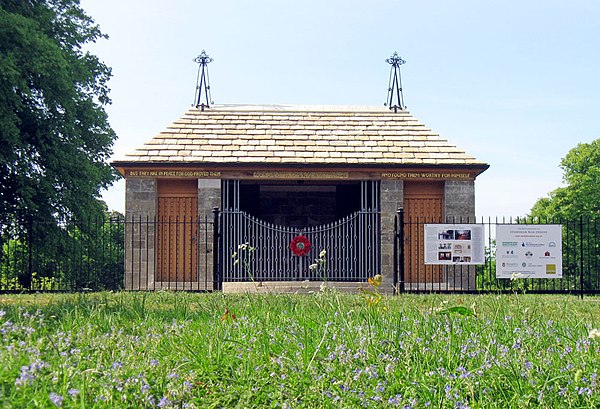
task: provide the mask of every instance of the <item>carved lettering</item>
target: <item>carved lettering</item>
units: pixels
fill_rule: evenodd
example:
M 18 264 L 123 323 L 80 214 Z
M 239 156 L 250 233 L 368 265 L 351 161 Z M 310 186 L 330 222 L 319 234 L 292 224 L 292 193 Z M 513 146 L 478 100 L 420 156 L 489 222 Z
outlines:
M 133 177 L 184 177 L 207 178 L 221 178 L 221 172 L 215 171 L 132 171 L 127 171 L 126 176 Z
M 253 177 L 259 179 L 345 179 L 349 178 L 349 172 L 287 172 L 265 171 L 257 171 L 253 173 Z
M 386 172 L 381 174 L 381 178 L 384 179 L 425 179 L 472 179 L 472 175 L 468 173 L 445 173 L 423 172 Z

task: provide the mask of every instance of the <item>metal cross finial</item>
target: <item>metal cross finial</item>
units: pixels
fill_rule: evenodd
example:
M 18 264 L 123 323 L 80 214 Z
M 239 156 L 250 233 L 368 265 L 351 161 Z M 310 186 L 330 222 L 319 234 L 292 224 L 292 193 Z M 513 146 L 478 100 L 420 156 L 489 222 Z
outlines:
M 394 52 L 392 56 L 384 61 L 391 65 L 387 101 L 385 105 L 396 112 L 405 108 L 402 87 L 400 70 L 400 66 L 407 62 L 398 56 L 397 52 Z M 394 93 L 396 94 L 394 99 Z
M 196 89 L 194 100 L 196 108 L 200 107 L 203 112 L 205 108 L 209 108 L 210 104 L 214 104 L 210 92 L 208 69 L 207 66 L 214 60 L 203 50 L 193 61 L 199 64 Z M 203 93 L 205 98 L 205 104 L 202 100 Z

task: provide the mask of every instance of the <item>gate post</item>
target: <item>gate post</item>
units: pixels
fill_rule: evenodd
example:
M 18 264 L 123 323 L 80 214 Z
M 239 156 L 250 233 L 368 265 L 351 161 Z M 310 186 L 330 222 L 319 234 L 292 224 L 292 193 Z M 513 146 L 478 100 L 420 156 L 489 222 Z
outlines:
M 213 213 L 213 290 L 222 290 L 222 277 L 220 273 L 220 268 L 219 257 L 220 252 L 219 241 L 220 240 L 219 233 L 219 218 L 220 212 L 218 207 L 214 207 L 212 211 Z
M 405 291 L 405 270 L 404 272 L 405 264 L 404 239 L 404 208 L 398 208 L 396 222 L 397 220 L 397 232 L 394 236 L 394 253 L 395 251 L 394 260 L 395 265 L 394 274 L 394 285 L 397 290 L 395 291 L 402 293 Z
M 584 248 L 583 244 L 584 240 L 583 229 L 583 215 L 581 215 L 579 222 L 579 234 L 580 238 L 579 243 L 580 243 L 579 250 L 579 254 L 580 286 L 580 296 L 582 300 L 584 296 Z
M 32 250 L 33 244 L 33 225 L 32 216 L 30 215 L 27 221 L 27 236 L 28 256 L 28 260 L 27 265 L 28 263 L 27 271 L 26 275 L 23 277 L 23 281 L 22 285 L 28 289 L 28 290 L 32 290 L 32 284 L 33 262 L 33 254 L 32 256 L 33 248 Z
M 398 236 L 399 235 L 398 228 L 398 223 L 399 217 L 397 214 L 394 218 L 394 223 L 393 246 L 393 284 L 394 294 L 398 294 Z

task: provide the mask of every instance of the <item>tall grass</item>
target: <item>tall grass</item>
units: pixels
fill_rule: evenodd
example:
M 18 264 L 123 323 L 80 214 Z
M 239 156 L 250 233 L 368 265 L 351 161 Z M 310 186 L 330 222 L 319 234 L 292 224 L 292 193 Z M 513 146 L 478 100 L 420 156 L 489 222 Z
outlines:
M 483 407 L 487 408 L 558 407 L 599 407 L 600 340 L 588 337 L 592 328 L 600 328 L 600 305 L 597 298 L 578 299 L 566 296 L 515 295 L 511 296 L 468 296 L 408 295 L 383 298 L 375 304 L 364 296 L 329 293 L 306 295 L 238 295 L 163 293 L 116 293 L 0 296 L 0 406 L 10 408 L 51 407 L 80 408 L 149 407 L 332 407 Z

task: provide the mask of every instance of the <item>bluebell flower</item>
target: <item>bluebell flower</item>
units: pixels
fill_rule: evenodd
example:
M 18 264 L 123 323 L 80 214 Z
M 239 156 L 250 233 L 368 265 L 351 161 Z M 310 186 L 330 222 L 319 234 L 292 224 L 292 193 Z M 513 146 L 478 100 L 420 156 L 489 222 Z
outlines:
M 62 407 L 63 397 L 53 392 L 51 392 L 49 396 L 49 398 L 55 406 L 60 407 Z

